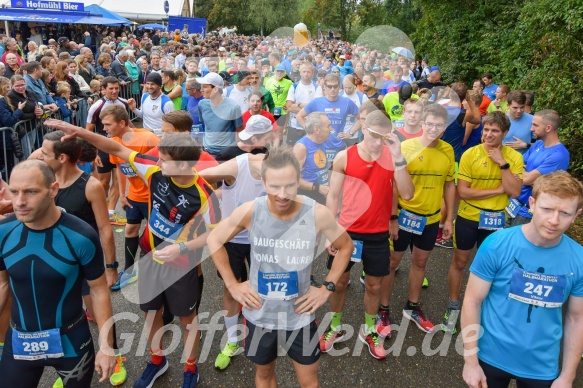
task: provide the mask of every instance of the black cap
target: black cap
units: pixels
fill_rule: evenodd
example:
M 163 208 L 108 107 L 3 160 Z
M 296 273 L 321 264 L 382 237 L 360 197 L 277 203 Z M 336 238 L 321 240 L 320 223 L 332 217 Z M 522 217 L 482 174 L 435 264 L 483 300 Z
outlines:
M 413 93 L 412 92 L 412 86 L 408 83 L 404 83 L 400 88 L 398 92 L 399 98 L 399 102 L 402 106 L 404 104 L 406 100 L 410 99 Z
M 219 72 L 219 74 L 223 79 L 223 80 L 227 82 L 232 83 L 233 79 L 233 76 L 227 71 L 223 71 Z
M 58 45 L 61 46 L 66 42 L 67 42 L 70 40 L 66 37 L 60 37 L 58 40 Z
M 237 80 L 240 81 L 244 79 L 249 76 L 250 76 L 250 72 L 245 70 L 239 70 L 237 73 Z
M 162 80 L 161 75 L 155 72 L 151 72 L 147 77 L 145 82 L 149 82 L 157 84 L 158 86 L 162 86 Z

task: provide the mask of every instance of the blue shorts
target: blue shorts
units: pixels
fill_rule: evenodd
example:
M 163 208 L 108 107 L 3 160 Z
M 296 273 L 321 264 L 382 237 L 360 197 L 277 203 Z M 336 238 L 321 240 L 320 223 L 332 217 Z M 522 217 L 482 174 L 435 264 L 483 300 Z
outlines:
M 127 207 L 125 208 L 127 221 L 128 224 L 140 224 L 143 219 L 148 219 L 148 202 L 140 202 L 134 201 L 128 198 L 128 201 L 133 208 Z

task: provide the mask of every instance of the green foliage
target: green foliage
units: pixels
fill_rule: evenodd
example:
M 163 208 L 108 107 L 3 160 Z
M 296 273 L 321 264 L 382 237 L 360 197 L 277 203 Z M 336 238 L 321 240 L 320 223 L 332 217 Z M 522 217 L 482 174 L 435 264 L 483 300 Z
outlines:
M 559 136 L 571 153 L 571 172 L 583 179 L 583 135 L 579 127 L 582 116 L 582 85 L 574 81 L 583 79 L 583 5 L 580 1 L 526 0 L 512 2 L 501 0 L 494 4 L 490 2 L 471 2 L 453 1 L 437 3 L 433 1 L 419 0 L 423 14 L 412 37 L 419 55 L 428 55 L 431 63 L 438 64 L 446 81 L 451 82 L 459 79 L 468 83 L 485 72 L 493 73 L 498 84 L 507 84 L 512 89 L 532 90 L 535 94 L 535 110 L 556 109 L 564 120 Z

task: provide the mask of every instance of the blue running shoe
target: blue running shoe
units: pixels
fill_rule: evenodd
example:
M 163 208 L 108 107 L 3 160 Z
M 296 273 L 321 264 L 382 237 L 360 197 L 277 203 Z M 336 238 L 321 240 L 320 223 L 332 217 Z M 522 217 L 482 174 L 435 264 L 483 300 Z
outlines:
M 112 291 L 118 291 L 128 285 L 137 281 L 138 277 L 137 271 L 133 270 L 135 271 L 132 273 L 126 273 L 125 270 L 122 270 L 119 275 L 119 277 L 117 281 L 111 288 Z
M 138 380 L 134 383 L 133 388 L 151 388 L 153 385 L 156 379 L 166 372 L 168 368 L 168 362 L 165 356 L 162 362 L 159 366 L 149 361 L 146 368 Z
M 196 372 L 189 371 L 185 371 L 183 377 L 184 375 L 183 379 L 182 388 L 196 388 L 198 385 L 199 376 L 198 371 L 198 367 L 196 371 Z

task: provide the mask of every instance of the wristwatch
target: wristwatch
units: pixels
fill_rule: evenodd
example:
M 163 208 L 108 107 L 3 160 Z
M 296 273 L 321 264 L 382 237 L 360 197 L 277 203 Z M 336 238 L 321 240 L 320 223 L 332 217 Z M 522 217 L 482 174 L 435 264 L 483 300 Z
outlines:
M 399 219 L 398 215 L 394 214 L 390 216 L 390 220 L 397 220 Z
M 406 158 L 405 160 L 403 157 L 403 160 L 398 162 L 395 162 L 395 167 L 399 167 L 406 166 L 407 164 Z
M 178 244 L 179 246 L 179 253 L 182 257 L 182 255 L 186 255 L 188 253 L 188 249 L 183 241 Z
M 335 292 L 335 284 L 333 282 L 325 281 L 324 280 L 323 284 L 327 290 L 331 292 Z
M 501 171 L 502 170 L 505 170 L 510 168 L 510 164 L 508 163 L 506 163 L 500 166 Z
M 108 269 L 117 269 L 119 267 L 119 263 L 118 261 L 114 261 L 114 262 L 110 264 L 108 263 L 105 264 L 105 267 Z

